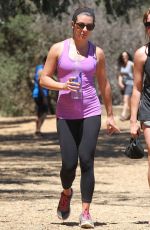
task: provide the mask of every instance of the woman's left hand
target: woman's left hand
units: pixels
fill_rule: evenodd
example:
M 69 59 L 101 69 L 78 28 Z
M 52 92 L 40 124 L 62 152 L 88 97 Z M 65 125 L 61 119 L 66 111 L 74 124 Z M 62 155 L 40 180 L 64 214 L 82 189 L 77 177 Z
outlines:
M 107 120 L 106 124 L 107 126 L 107 133 L 108 135 L 112 135 L 114 133 L 119 132 L 120 134 L 120 130 L 116 124 L 113 117 L 111 116 L 112 117 L 108 117 Z

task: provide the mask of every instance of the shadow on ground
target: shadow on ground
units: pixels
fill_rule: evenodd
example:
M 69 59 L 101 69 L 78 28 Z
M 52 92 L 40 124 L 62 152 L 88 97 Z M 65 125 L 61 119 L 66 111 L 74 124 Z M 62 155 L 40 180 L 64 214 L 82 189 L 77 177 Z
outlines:
M 43 184 L 43 183 L 50 187 L 50 178 L 59 178 L 60 162 L 60 157 L 59 144 L 56 132 L 51 133 L 44 133 L 43 136 L 37 137 L 31 134 L 25 134 L 5 135 L 0 134 L 0 141 L 1 145 L 0 150 L 0 200 L 19 200 L 42 199 L 50 199 L 48 198 L 58 199 L 58 193 L 52 189 L 46 190 L 37 189 L 33 189 L 29 186 L 28 189 L 22 187 L 26 185 L 36 186 Z M 98 140 L 96 151 L 95 160 L 97 162 L 104 162 L 111 158 L 119 161 L 120 164 L 134 164 L 136 161 L 129 160 L 123 155 L 125 148 L 129 141 L 129 134 L 128 130 L 124 130 L 119 134 L 115 134 L 111 136 L 106 135 L 105 131 L 101 130 Z M 118 200 L 122 200 L 131 199 L 128 193 L 126 197 L 121 194 L 107 192 L 106 195 Z M 13 121 L 7 122 L 6 121 L 0 124 L 7 127 L 19 124 Z M 105 195 L 101 192 L 98 193 L 104 197 L 104 200 L 100 201 L 105 203 Z M 21 123 L 27 123 L 31 120 L 22 120 Z M 80 201 L 80 195 L 79 193 L 75 195 Z M 99 197 L 95 198 L 95 203 L 99 202 Z M 142 135 L 141 137 L 141 141 L 144 146 L 144 140 Z M 57 185 L 61 182 L 56 179 L 55 184 Z M 111 164 L 107 167 L 113 167 Z

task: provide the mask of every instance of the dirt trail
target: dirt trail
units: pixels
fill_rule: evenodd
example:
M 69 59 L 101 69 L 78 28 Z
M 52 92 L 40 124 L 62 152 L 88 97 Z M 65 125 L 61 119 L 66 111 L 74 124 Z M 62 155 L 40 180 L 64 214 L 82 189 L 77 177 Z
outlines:
M 71 209 L 71 215 L 69 219 L 63 223 L 57 218 L 56 213 L 59 195 L 61 190 L 59 175 L 60 165 L 61 164 L 60 157 L 59 146 L 56 131 L 55 116 L 48 116 L 43 127 L 44 136 L 38 138 L 34 136 L 34 130 L 35 126 L 34 117 L 4 118 L 0 118 L 0 212 L 0 229 L 3 230 L 63 230 L 80 229 L 78 225 L 78 218 L 81 211 L 80 193 L 79 186 L 80 172 L 78 166 L 77 175 L 73 185 L 74 193 Z M 149 190 L 147 180 L 147 166 L 146 151 L 144 159 L 138 160 L 130 160 L 124 156 L 123 151 L 129 139 L 129 121 L 121 122 L 119 120 L 120 107 L 115 107 L 115 115 L 116 121 L 121 129 L 121 133 L 108 137 L 104 131 L 106 117 L 104 112 L 102 122 L 102 126 L 97 145 L 95 161 L 95 178 L 96 180 L 95 191 L 91 208 L 91 214 L 95 223 L 95 229 L 99 230 L 103 229 L 112 230 L 143 230 L 150 229 L 148 222 L 150 219 L 150 203 Z M 145 147 L 143 136 L 141 136 L 142 143 Z

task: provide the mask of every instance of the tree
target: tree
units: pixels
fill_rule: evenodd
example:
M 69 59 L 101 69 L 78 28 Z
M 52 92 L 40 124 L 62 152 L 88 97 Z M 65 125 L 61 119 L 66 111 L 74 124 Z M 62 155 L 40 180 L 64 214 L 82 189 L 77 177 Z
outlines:
M 71 18 L 72 8 L 76 8 L 84 5 L 94 8 L 96 15 L 96 28 L 93 32 L 92 39 L 94 43 L 100 46 L 104 49 L 106 55 L 108 76 L 110 79 L 113 91 L 113 103 L 117 104 L 120 102 L 119 91 L 115 82 L 116 70 L 116 61 L 119 54 L 122 50 L 126 49 L 133 54 L 134 50 L 143 43 L 144 36 L 142 33 L 141 11 L 139 9 L 142 7 L 148 8 L 148 2 L 144 0 L 127 1 L 123 0 L 70 0 L 15 0 L 0 0 L 0 82 L 0 108 L 2 115 L 25 115 L 33 114 L 34 108 L 34 103 L 31 96 L 32 82 L 35 66 L 38 61 L 40 56 L 45 56 L 50 46 L 56 42 L 64 39 L 70 35 L 71 29 Z
M 105 6 L 107 16 L 112 15 L 114 19 L 116 19 L 120 16 L 124 15 L 127 19 L 128 17 L 129 10 L 135 7 L 140 8 L 145 4 L 149 4 L 147 0 L 85 0 L 49 0 L 18 0 L 4 0 L 6 1 L 1 0 L 0 3 L 0 10 L 1 20 L 5 20 L 9 18 L 10 16 L 14 16 L 19 13 L 20 14 L 25 14 L 29 15 L 33 13 L 37 13 L 37 12 L 46 14 L 52 16 L 56 17 L 57 15 L 61 20 L 61 14 L 64 13 L 69 13 L 68 10 L 69 6 L 75 4 L 79 6 L 83 6 L 84 5 L 88 6 L 94 2 L 98 7 L 102 2 Z

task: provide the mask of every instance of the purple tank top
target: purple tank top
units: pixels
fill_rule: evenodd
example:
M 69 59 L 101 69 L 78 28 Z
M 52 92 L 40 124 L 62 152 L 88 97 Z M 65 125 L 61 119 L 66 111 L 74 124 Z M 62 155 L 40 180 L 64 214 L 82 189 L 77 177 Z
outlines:
M 93 116 L 100 115 L 101 113 L 101 107 L 99 99 L 95 88 L 94 77 L 96 70 L 96 62 L 97 64 L 95 53 L 95 46 L 90 42 L 89 41 L 89 46 L 88 53 L 87 57 L 83 60 L 79 62 L 82 74 L 82 91 L 83 95 L 82 99 L 77 100 L 71 98 L 71 92 L 67 90 L 60 90 L 59 92 L 56 109 L 56 116 L 61 119 L 80 119 Z M 64 41 L 64 46 L 63 51 L 58 61 L 57 73 L 58 75 L 58 81 L 62 82 L 66 82 L 70 76 L 71 78 L 72 76 L 72 72 L 75 68 L 75 66 L 76 62 L 69 57 L 69 51 L 70 39 L 68 39 Z

